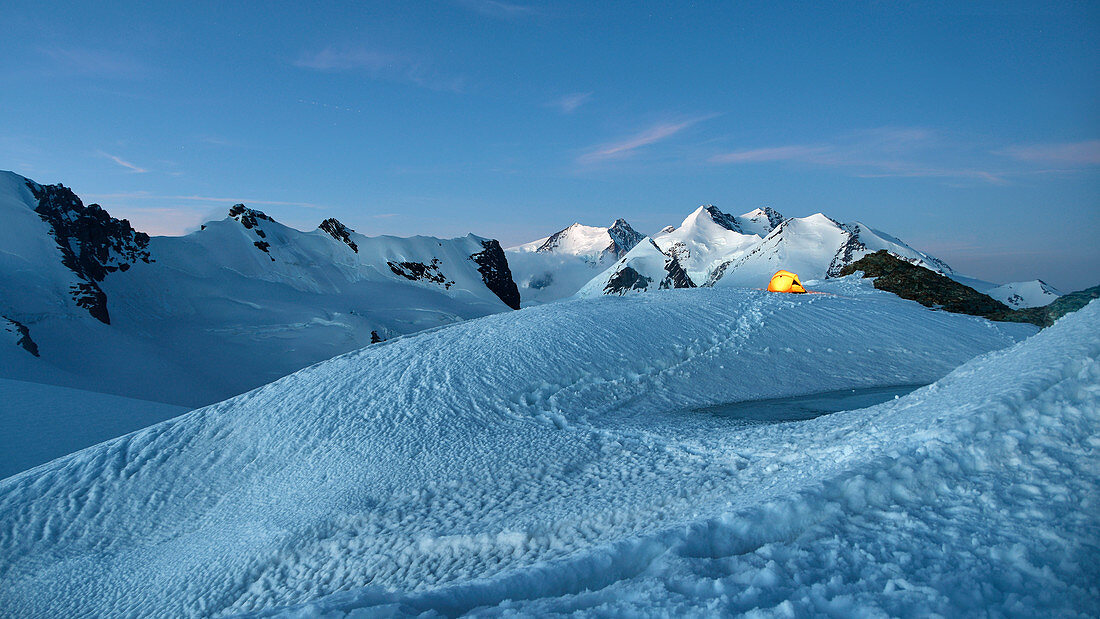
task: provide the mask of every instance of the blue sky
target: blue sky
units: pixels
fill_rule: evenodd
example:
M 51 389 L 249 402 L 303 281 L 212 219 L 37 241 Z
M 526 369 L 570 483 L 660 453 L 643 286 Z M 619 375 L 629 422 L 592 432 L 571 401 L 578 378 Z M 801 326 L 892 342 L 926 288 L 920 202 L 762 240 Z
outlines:
M 577 221 L 605 226 L 621 215 L 644 233 L 678 222 L 699 204 L 712 203 L 735 214 L 766 204 L 795 217 L 821 211 L 841 221 L 860 220 L 935 254 L 967 274 L 1000 281 L 1041 278 L 1067 290 L 1100 283 L 1100 6 L 1096 3 L 823 3 L 616 3 L 457 0 L 436 2 L 378 3 L 183 3 L 4 3 L 0 41 L 0 166 L 45 183 L 61 182 L 150 233 L 181 234 L 241 200 L 296 228 L 309 229 L 333 215 L 364 234 L 457 236 L 471 231 L 510 244 L 532 240 Z

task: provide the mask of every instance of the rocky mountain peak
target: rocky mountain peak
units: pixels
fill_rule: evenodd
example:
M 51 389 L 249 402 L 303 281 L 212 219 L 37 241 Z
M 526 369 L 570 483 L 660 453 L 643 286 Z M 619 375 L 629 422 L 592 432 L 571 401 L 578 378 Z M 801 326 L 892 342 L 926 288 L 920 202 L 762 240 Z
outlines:
M 618 257 L 622 257 L 646 237 L 644 235 L 634 230 L 625 219 L 619 218 L 608 229 L 608 233 L 613 243 L 606 250 Z
M 358 245 L 349 237 L 354 231 L 335 218 L 328 218 L 321 222 L 319 228 L 327 233 L 335 239 L 346 244 L 356 253 L 358 253 Z
M 713 222 L 721 227 L 734 232 L 744 233 L 734 217 L 723 212 L 713 205 L 705 205 L 702 210 L 708 214 Z
M 37 202 L 35 211 L 51 228 L 50 232 L 62 254 L 62 263 L 80 280 L 69 290 L 77 305 L 88 310 L 91 315 L 106 324 L 110 324 L 105 295 L 98 284 L 111 272 L 128 270 L 138 260 L 147 263 L 152 261 L 148 247 L 150 238 L 147 234 L 135 230 L 127 220 L 113 218 L 97 204 L 84 205 L 72 190 L 62 185 L 40 185 L 28 180 L 27 185 Z

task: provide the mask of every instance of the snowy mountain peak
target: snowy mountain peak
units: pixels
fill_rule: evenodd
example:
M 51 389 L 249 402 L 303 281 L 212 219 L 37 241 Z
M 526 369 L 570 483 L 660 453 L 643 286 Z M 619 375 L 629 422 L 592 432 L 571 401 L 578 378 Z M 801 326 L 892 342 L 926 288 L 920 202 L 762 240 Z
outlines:
M 265 221 L 275 223 L 275 220 L 265 214 L 264 212 L 246 207 L 244 204 L 239 203 L 230 208 L 228 213 L 228 217 L 239 222 L 248 230 L 251 230 L 259 240 L 254 241 L 253 244 L 259 250 L 269 255 L 271 261 L 275 261 L 275 257 L 270 255 L 270 242 L 266 240 L 267 235 L 261 226 L 261 222 Z
M 742 230 L 735 217 L 720 211 L 716 206 L 710 205 L 702 207 L 704 212 L 708 214 L 714 223 L 730 231 L 741 233 Z
M 692 288 L 696 286 L 675 255 L 667 255 L 651 238 L 646 237 L 610 268 L 587 284 L 578 292 L 578 296 L 620 295 L 659 289 L 680 288 Z
M 344 243 L 356 253 L 359 251 L 357 244 L 351 239 L 351 235 L 354 231 L 335 218 L 328 218 L 321 222 L 319 229 L 327 233 L 335 239 Z
M 625 220 L 620 218 L 607 228 L 588 226 L 575 223 L 545 239 L 528 244 L 520 248 L 536 245 L 535 251 L 545 253 L 560 253 L 576 255 L 592 255 L 599 256 L 608 255 L 617 258 L 622 256 L 641 240 L 645 236 L 636 232 Z
M 744 214 L 737 218 L 741 226 L 744 231 L 753 233 L 761 236 L 765 236 L 787 219 L 780 213 L 770 207 L 758 208 Z
M 839 222 L 821 213 L 816 213 L 807 217 L 786 219 L 750 250 L 734 256 L 714 268 L 706 280 L 707 285 L 761 286 L 780 268 L 798 273 L 804 281 L 838 276 L 842 268 L 870 253 L 883 249 L 905 261 L 943 273 L 952 273 L 950 267 L 941 260 L 914 249 L 900 240 L 858 222 L 847 224 Z
M 678 228 L 659 234 L 654 240 L 658 247 L 666 254 L 676 257 L 679 264 L 689 273 L 691 278 L 696 281 L 705 281 L 713 266 L 732 253 L 741 252 L 760 240 L 756 234 L 745 233 L 737 220 L 712 205 L 702 205 L 687 216 Z
M 1058 290 L 1041 280 L 1037 279 L 1029 281 L 1014 282 L 995 287 L 984 292 L 990 296 L 1014 309 L 1020 309 L 1046 306 L 1062 295 Z
M 716 226 L 725 230 L 740 233 L 742 233 L 741 227 L 736 220 L 736 218 L 723 212 L 713 205 L 702 205 L 696 209 L 684 219 L 680 226 L 677 230 L 681 230 L 692 229 L 699 226 Z

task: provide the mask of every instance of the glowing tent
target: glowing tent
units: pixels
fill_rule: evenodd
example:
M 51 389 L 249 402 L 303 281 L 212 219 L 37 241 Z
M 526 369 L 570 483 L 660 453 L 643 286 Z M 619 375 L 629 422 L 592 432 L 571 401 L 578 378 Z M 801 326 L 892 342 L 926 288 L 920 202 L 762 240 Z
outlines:
M 796 293 L 803 293 L 807 292 L 799 280 L 797 275 L 785 270 L 780 270 L 774 274 L 768 286 L 768 290 L 773 292 Z

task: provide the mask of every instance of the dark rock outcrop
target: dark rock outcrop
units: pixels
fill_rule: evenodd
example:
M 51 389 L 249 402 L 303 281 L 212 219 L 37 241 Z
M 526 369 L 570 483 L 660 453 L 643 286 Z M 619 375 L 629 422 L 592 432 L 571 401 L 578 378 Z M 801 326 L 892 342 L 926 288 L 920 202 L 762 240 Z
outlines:
M 770 228 L 773 229 L 783 223 L 786 219 L 783 215 L 771 207 L 766 206 L 761 209 L 768 220 Z
M 275 257 L 270 255 L 269 249 L 271 245 L 268 241 L 264 240 L 267 236 L 266 232 L 262 229 L 261 222 L 265 221 L 274 222 L 274 220 L 261 211 L 249 208 L 239 203 L 230 208 L 228 213 L 229 217 L 240 222 L 244 228 L 252 231 L 260 240 L 253 242 L 254 246 L 268 255 L 272 261 L 275 261 Z
M 514 281 L 505 253 L 497 240 L 482 240 L 483 251 L 471 255 L 470 259 L 478 265 L 478 269 L 487 288 L 491 291 L 508 306 L 516 310 L 520 309 L 520 296 L 517 285 Z
M 238 203 L 229 209 L 228 216 L 240 222 L 247 229 L 258 228 L 260 221 L 275 221 L 261 211 L 246 207 L 243 203 Z
M 0 316 L 3 321 L 2 328 L 7 331 L 14 334 L 16 339 L 15 344 L 36 357 L 40 356 L 37 344 L 31 339 L 28 327 L 21 323 L 5 316 Z
M 874 288 L 894 293 L 903 298 L 916 301 L 927 307 L 938 307 L 947 311 L 991 318 L 1013 312 L 1006 305 L 930 269 L 912 264 L 895 256 L 883 249 L 841 268 L 838 274 L 842 277 L 861 270 L 865 277 L 874 278 Z
M 327 218 L 318 227 L 327 233 L 335 239 L 344 243 L 350 247 L 356 253 L 358 253 L 358 248 L 356 243 L 351 240 L 350 234 L 354 231 L 335 218 Z
M 625 266 L 611 277 L 604 289 L 604 294 L 615 294 L 622 295 L 631 290 L 638 290 L 642 291 L 647 290 L 652 279 L 644 276 L 630 266 Z
M 857 225 L 851 228 L 841 226 L 847 234 L 847 239 L 834 256 L 826 272 L 826 277 L 829 278 L 839 276 L 843 268 L 852 263 L 856 253 L 866 250 L 866 246 L 861 240 L 859 235 L 860 227 Z
M 662 289 L 675 288 L 694 288 L 696 286 L 675 256 L 670 256 L 665 265 L 666 276 L 662 281 L 659 287 Z
M 1006 322 L 1022 322 L 1044 327 L 1050 326 L 1060 317 L 1079 309 L 1100 296 L 1100 285 L 1060 297 L 1047 306 L 1015 310 L 994 299 L 928 268 L 912 264 L 889 253 L 885 250 L 880 250 L 845 267 L 839 272 L 842 277 L 861 270 L 865 277 L 874 277 L 874 288 L 894 293 L 903 298 L 913 300 L 929 307 L 938 307 L 948 311 L 985 317 L 991 320 Z
M 62 185 L 41 185 L 28 181 L 27 185 L 38 202 L 35 211 L 51 228 L 51 233 L 62 254 L 62 263 L 80 280 L 71 287 L 71 294 L 77 305 L 88 310 L 91 315 L 105 324 L 110 324 L 106 295 L 98 285 L 109 273 L 128 270 L 138 260 L 147 263 L 152 261 L 148 248 L 150 238 L 147 234 L 134 230 L 127 220 L 113 218 L 97 204 L 84 205 L 74 192 Z
M 428 264 L 410 261 L 394 262 L 386 262 L 393 273 L 403 277 L 412 281 L 426 281 L 443 285 L 447 290 L 456 282 L 447 280 L 439 268 L 442 263 L 438 258 L 433 258 Z

